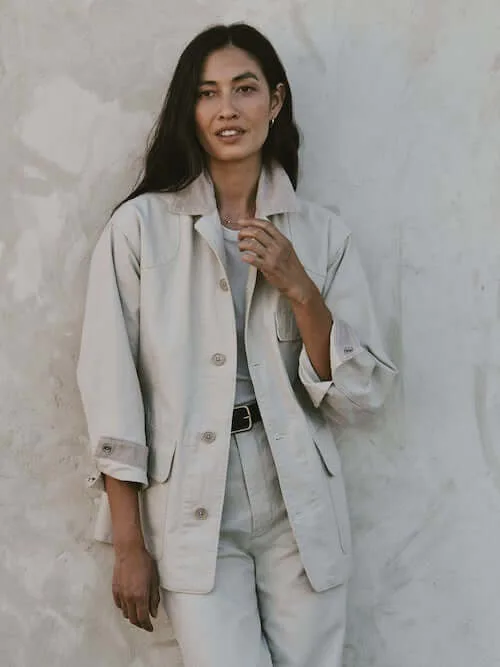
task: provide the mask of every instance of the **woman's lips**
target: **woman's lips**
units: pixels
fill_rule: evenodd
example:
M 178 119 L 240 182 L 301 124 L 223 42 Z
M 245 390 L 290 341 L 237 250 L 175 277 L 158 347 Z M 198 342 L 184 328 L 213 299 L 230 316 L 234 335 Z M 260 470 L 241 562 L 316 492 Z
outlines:
M 223 130 L 216 133 L 217 138 L 225 143 L 232 143 L 238 141 L 245 134 L 245 130 L 239 129 L 230 129 L 226 130 Z
M 217 135 L 228 136 L 233 135 L 236 133 L 242 133 L 245 131 L 242 127 L 236 126 L 226 126 L 226 127 L 219 129 L 216 133 Z

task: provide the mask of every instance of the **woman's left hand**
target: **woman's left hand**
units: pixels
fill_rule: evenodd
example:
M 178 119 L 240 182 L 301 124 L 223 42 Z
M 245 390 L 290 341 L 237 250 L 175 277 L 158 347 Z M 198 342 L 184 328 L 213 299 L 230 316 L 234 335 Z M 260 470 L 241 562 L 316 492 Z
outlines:
M 289 298 L 293 302 L 301 304 L 306 303 L 314 294 L 316 287 L 307 274 L 296 254 L 291 242 L 269 222 L 261 219 L 245 219 L 238 221 L 242 228 L 239 234 L 239 248 L 242 253 L 242 260 L 260 270 L 268 282 Z

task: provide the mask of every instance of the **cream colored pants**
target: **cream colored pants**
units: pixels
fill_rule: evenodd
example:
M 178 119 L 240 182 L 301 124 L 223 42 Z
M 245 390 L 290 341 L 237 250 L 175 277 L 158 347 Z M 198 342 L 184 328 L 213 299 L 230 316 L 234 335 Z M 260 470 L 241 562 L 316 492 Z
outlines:
M 262 423 L 258 423 L 248 432 L 232 436 L 216 573 L 215 587 L 210 593 L 202 595 L 162 591 L 165 609 L 172 622 L 186 667 L 341 667 L 346 615 L 346 584 L 318 593 L 312 589 L 304 571 L 285 508 L 274 464 Z

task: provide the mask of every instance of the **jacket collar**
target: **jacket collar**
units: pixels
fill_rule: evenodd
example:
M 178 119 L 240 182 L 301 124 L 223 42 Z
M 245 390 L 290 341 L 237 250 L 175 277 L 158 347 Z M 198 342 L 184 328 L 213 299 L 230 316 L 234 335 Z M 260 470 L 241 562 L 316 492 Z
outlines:
M 298 211 L 299 206 L 297 197 L 292 185 L 284 169 L 275 163 L 271 169 L 262 168 L 258 184 L 256 202 L 256 217 L 266 217 L 277 214 Z M 169 209 L 175 213 L 197 216 L 205 216 L 216 212 L 217 208 L 213 184 L 208 173 L 204 172 L 187 187 L 176 193 L 168 193 L 164 194 Z

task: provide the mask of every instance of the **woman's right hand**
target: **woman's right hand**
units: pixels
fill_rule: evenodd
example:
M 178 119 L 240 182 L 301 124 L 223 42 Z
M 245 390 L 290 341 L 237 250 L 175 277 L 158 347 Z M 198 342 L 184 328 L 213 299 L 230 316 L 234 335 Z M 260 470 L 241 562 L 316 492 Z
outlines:
M 143 545 L 135 545 L 115 550 L 115 562 L 113 574 L 112 591 L 116 606 L 121 609 L 124 617 L 129 620 L 132 624 L 149 632 L 154 631 L 150 616 L 156 618 L 160 599 L 158 574 L 155 561 Z

